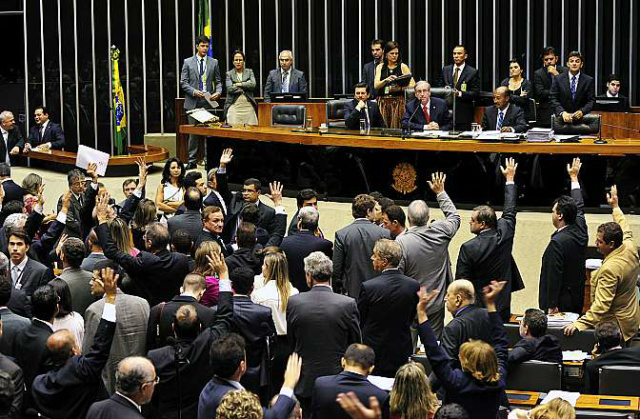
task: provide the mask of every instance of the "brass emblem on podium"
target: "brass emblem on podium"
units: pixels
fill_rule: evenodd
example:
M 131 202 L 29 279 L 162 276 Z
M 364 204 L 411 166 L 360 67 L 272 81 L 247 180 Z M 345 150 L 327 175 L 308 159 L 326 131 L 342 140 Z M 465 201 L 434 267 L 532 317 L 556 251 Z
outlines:
M 392 173 L 392 175 L 394 182 L 392 185 L 393 189 L 402 194 L 409 194 L 417 189 L 416 182 L 417 177 L 417 173 L 414 167 L 410 163 L 402 162 L 397 164 Z

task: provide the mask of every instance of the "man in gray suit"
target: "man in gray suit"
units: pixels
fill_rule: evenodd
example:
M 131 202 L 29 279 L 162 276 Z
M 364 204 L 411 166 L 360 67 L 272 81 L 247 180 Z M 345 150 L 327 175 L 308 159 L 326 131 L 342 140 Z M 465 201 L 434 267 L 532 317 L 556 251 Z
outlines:
M 5 355 L 13 357 L 13 343 L 16 335 L 22 330 L 26 328 L 30 325 L 30 320 L 24 317 L 18 315 L 11 311 L 7 306 L 12 295 L 12 284 L 10 279 L 8 276 L 2 275 L 0 278 L 0 317 L 2 321 L 2 337 L 0 340 L 0 352 Z
M 390 238 L 389 231 L 375 224 L 370 220 L 373 218 L 376 202 L 372 196 L 365 194 L 357 195 L 352 204 L 352 214 L 354 218 L 353 222 L 335 233 L 333 261 L 334 266 L 333 279 L 334 286 L 342 288 L 345 293 L 356 299 L 360 293 L 361 283 L 376 276 L 371 260 L 375 243 L 382 238 Z
M 410 228 L 396 239 L 402 246 L 403 254 L 399 267 L 401 273 L 417 280 L 421 286 L 427 286 L 427 293 L 436 289 L 440 291 L 439 295 L 427 308 L 427 313 L 434 332 L 437 336 L 441 335 L 444 324 L 444 298 L 447 286 L 453 279 L 448 248 L 450 242 L 460 228 L 461 218 L 455 206 L 444 189 L 446 177 L 443 173 L 434 173 L 428 183 L 430 188 L 436 195 L 437 201 L 446 218 L 442 220 L 429 222 L 429 209 L 425 201 L 419 200 L 411 202 L 408 208 L 408 217 Z
M 307 87 L 307 82 L 302 71 L 293 68 L 293 56 L 291 51 L 287 50 L 283 50 L 279 55 L 279 59 L 280 69 L 275 69 L 270 71 L 264 89 L 264 100 L 269 103 L 272 93 L 300 93 L 306 95 L 308 94 Z
M 184 108 L 188 110 L 196 108 L 209 108 L 211 107 L 205 98 L 206 94 L 210 94 L 212 100 L 218 100 L 222 92 L 222 83 L 218 64 L 218 60 L 208 56 L 210 41 L 206 36 L 202 35 L 195 39 L 197 52 L 195 56 L 185 59 L 182 69 L 180 81 L 180 85 L 185 95 L 185 101 Z M 186 170 L 195 169 L 198 150 L 198 142 L 199 136 L 193 135 L 189 135 L 189 160 Z M 198 122 L 189 116 L 188 119 L 190 124 L 195 124 Z
M 91 294 L 91 287 L 92 273 L 91 273 L 80 268 L 85 254 L 85 250 L 84 245 L 79 238 L 70 237 L 63 243 L 61 253 L 61 258 L 63 266 L 63 272 L 58 276 L 68 284 L 71 294 L 71 298 L 73 311 L 80 313 L 85 313 L 86 309 L 97 299 Z
M 118 287 L 117 291 L 116 320 L 116 330 L 107 364 L 102 373 L 102 377 L 109 394 L 113 395 L 115 391 L 115 374 L 119 362 L 129 356 L 144 356 L 146 352 L 146 335 L 150 309 L 148 302 L 142 298 L 123 293 Z M 102 316 L 106 300 L 106 296 L 89 306 L 85 314 L 85 338 L 83 344 L 83 353 L 88 353 L 91 347 Z M 119 273 L 120 269 L 117 263 L 110 260 L 97 262 L 93 272 L 93 280 L 91 284 L 92 293 L 97 297 L 101 297 L 106 293 L 101 278 L 101 270 L 108 267 Z
M 198 189 L 194 187 L 187 188 L 184 198 L 184 205 L 186 209 L 184 213 L 174 216 L 168 220 L 168 228 L 171 238 L 177 230 L 183 229 L 188 232 L 192 243 L 195 243 L 203 229 L 202 214 L 201 216 L 200 210 L 202 203 L 201 195 Z

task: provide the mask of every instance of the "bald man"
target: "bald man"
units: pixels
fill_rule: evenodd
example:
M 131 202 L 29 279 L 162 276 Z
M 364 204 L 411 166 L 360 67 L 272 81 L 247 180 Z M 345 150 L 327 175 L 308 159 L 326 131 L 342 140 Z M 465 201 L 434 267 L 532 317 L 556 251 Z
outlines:
M 50 353 L 50 358 L 53 364 L 53 370 L 36 377 L 32 387 L 32 393 L 39 412 L 44 416 L 52 418 L 81 418 L 85 416 L 90 406 L 97 398 L 102 387 L 101 380 L 101 372 L 107 362 L 116 327 L 116 295 L 118 275 L 111 269 L 107 268 L 101 272 L 101 279 L 94 280 L 103 282 L 106 295 L 106 301 L 102 317 L 91 348 L 87 355 L 82 355 L 74 334 L 65 329 L 52 334 L 47 340 L 46 345 Z
M 110 399 L 101 401 L 93 404 L 89 410 L 86 419 L 108 419 L 112 418 L 125 419 L 142 419 L 141 410 L 142 406 L 150 402 L 156 385 L 158 380 L 153 364 L 147 359 L 143 357 L 128 357 L 119 362 L 116 374 L 116 392 Z
M 493 98 L 494 106 L 485 109 L 482 121 L 482 126 L 483 130 L 488 131 L 494 130 L 502 132 L 510 132 L 521 133 L 527 131 L 527 123 L 523 111 L 518 106 L 510 103 L 511 93 L 507 86 L 502 86 L 495 89 L 493 93 Z

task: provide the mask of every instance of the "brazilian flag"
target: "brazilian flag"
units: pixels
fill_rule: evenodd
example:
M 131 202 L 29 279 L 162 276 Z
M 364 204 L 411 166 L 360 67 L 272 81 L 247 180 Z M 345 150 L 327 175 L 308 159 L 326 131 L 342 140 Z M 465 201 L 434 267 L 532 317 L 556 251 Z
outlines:
M 199 0 L 198 17 L 198 27 L 199 33 L 205 36 L 209 39 L 209 43 L 210 47 L 208 53 L 209 56 L 213 57 L 212 44 L 212 34 L 211 19 L 209 9 L 209 0 Z
M 119 59 L 120 51 L 115 45 L 111 47 L 112 73 L 112 110 L 114 129 L 114 137 L 113 139 L 116 152 L 116 155 L 120 155 L 125 154 L 126 142 L 125 143 L 126 136 L 127 122 L 125 110 L 125 97 L 120 80 L 119 69 Z

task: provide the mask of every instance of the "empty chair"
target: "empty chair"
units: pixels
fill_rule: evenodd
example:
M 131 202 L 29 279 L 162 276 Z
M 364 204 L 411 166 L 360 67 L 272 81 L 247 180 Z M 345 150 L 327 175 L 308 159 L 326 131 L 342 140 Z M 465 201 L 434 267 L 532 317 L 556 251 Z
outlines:
M 344 109 L 347 104 L 352 100 L 350 99 L 342 99 L 338 100 L 331 100 L 326 103 L 326 114 L 327 126 L 330 128 L 345 128 L 345 122 Z
M 565 123 L 562 118 L 552 114 L 551 121 L 551 127 L 555 134 L 568 135 L 592 135 L 600 133 L 601 117 L 599 114 L 586 114 L 580 121 L 573 123 Z
M 562 364 L 537 361 L 528 361 L 517 365 L 510 365 L 507 380 L 507 389 L 512 390 L 529 391 L 548 392 L 552 390 L 560 390 L 562 379 Z
M 271 115 L 272 113 L 271 126 L 276 126 L 303 127 L 305 123 L 306 115 L 306 107 L 303 105 L 273 105 Z
M 599 369 L 599 394 L 621 396 L 640 396 L 640 386 L 637 384 L 640 383 L 640 367 L 626 366 L 605 366 Z

